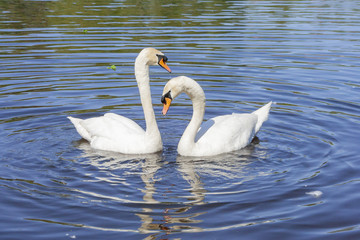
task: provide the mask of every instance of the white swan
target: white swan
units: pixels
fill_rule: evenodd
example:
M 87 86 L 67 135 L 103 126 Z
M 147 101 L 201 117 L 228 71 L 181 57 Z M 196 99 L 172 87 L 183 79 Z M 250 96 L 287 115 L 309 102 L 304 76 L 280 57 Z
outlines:
M 128 154 L 137 154 L 154 153 L 162 150 L 162 142 L 160 133 L 156 121 L 151 98 L 149 71 L 149 65 L 159 65 L 171 73 L 170 68 L 166 65 L 167 58 L 163 53 L 153 48 L 145 48 L 140 52 L 135 61 L 135 74 L 138 86 L 146 124 L 146 131 L 131 119 L 112 113 L 108 113 L 100 117 L 96 117 L 84 120 L 78 118 L 68 117 L 74 125 L 78 133 L 85 139 L 90 142 L 91 147 L 96 149 L 112 151 Z
M 247 146 L 251 141 L 262 125 L 267 119 L 272 102 L 268 103 L 264 106 L 250 114 L 239 114 L 235 113 L 228 115 L 218 116 L 207 121 L 202 124 L 205 108 L 205 95 L 203 90 L 199 84 L 194 80 L 185 76 L 181 76 L 172 79 L 165 85 L 161 101 L 164 104 L 162 113 L 165 115 L 170 107 L 171 101 L 181 93 L 184 92 L 189 96 L 192 101 L 193 107 L 193 113 L 192 118 L 185 130 L 178 144 L 178 154 L 185 156 L 209 156 L 237 150 Z

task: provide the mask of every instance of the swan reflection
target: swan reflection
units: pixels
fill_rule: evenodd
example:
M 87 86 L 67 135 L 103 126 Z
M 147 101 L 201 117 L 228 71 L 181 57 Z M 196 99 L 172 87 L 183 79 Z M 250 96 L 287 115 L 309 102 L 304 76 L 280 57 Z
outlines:
M 245 168 L 249 163 L 253 161 L 253 145 L 239 151 L 208 157 L 186 157 L 178 155 L 176 159 L 170 160 L 173 155 L 169 155 L 168 160 L 163 153 L 140 155 L 127 155 L 110 152 L 95 150 L 85 141 L 81 141 L 77 143 L 78 149 L 82 150 L 82 157 L 86 160 L 85 164 L 89 164 L 107 172 L 111 178 L 123 179 L 128 186 L 132 186 L 135 193 L 131 192 L 132 195 L 121 201 L 130 204 L 134 209 L 134 213 L 140 220 L 140 226 L 136 229 L 141 233 L 150 235 L 144 239 L 151 239 L 158 238 L 160 234 L 169 234 L 173 232 L 185 231 L 190 232 L 198 232 L 207 231 L 199 226 L 207 214 L 206 207 L 199 206 L 209 204 L 206 200 L 207 194 L 216 194 L 212 189 L 217 186 L 205 180 L 209 177 L 219 179 L 228 179 L 243 178 Z M 138 174 L 140 182 L 145 186 L 139 190 L 142 200 L 136 202 L 136 183 L 130 182 L 129 178 L 123 175 L 124 173 L 133 176 Z M 175 176 L 166 173 L 170 170 L 177 170 L 184 182 L 172 184 L 173 179 L 168 179 Z M 165 198 L 170 196 L 171 201 Z M 126 171 L 117 171 L 122 169 Z
M 114 152 L 97 150 L 92 148 L 89 143 L 84 140 L 82 140 L 77 143 L 77 148 L 83 151 L 82 157 L 88 160 L 87 163 L 100 169 L 105 170 L 113 170 L 126 169 L 131 171 L 132 169 L 138 171 L 141 179 L 145 186 L 141 191 L 144 194 L 142 198 L 143 202 L 148 204 L 145 206 L 150 206 L 155 203 L 159 203 L 159 201 L 155 200 L 153 196 L 156 191 L 155 185 L 156 181 L 154 177 L 156 173 L 162 166 L 162 154 L 160 153 L 134 155 L 122 154 Z M 150 213 L 154 211 L 149 207 L 142 208 L 142 213 L 135 213 L 141 220 L 142 224 L 139 229 L 140 232 L 145 232 L 148 230 L 160 229 L 152 226 L 153 219 Z M 123 178 L 123 176 L 116 176 L 119 178 Z M 128 202 L 136 203 L 136 201 L 130 201 Z M 131 183 L 127 183 L 127 185 L 131 185 Z M 113 172 L 108 174 L 114 174 Z

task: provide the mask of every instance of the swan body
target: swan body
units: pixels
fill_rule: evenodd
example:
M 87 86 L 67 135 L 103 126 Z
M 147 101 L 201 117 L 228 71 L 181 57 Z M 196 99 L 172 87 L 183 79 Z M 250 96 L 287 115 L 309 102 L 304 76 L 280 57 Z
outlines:
M 146 131 L 131 119 L 112 113 L 107 113 L 103 116 L 83 120 L 78 118 L 68 117 L 71 121 L 80 135 L 85 139 L 90 142 L 91 147 L 97 149 L 118 152 L 126 154 L 139 154 L 154 153 L 162 150 L 162 142 L 160 133 L 156 121 L 151 98 L 149 71 L 149 65 L 158 65 L 171 72 L 170 68 L 166 64 L 167 59 L 165 55 L 159 51 L 153 48 L 145 48 L 138 55 L 135 62 L 135 74 L 138 86 L 146 124 Z
M 192 101 L 193 107 L 193 113 L 192 118 L 185 130 L 178 144 L 178 154 L 185 156 L 210 156 L 237 150 L 243 148 L 249 144 L 261 127 L 264 121 L 268 119 L 269 112 L 272 102 L 268 103 L 259 109 L 251 113 L 245 114 L 240 114 L 236 113 L 214 117 L 203 123 L 202 124 L 205 110 L 205 95 L 203 90 L 199 84 L 194 80 L 185 76 L 181 76 L 172 79 L 165 85 L 162 98 L 162 102 L 164 103 L 163 114 L 166 114 L 173 99 L 183 92 L 187 94 Z

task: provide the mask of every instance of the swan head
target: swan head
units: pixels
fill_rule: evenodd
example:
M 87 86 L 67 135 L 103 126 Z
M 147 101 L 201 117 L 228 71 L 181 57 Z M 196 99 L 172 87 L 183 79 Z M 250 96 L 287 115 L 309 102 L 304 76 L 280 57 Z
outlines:
M 165 69 L 166 70 L 171 73 L 171 70 L 166 63 L 168 60 L 168 58 L 160 51 L 154 48 L 144 48 L 139 54 L 137 58 L 136 57 L 136 62 L 140 62 L 140 61 L 147 65 L 158 65 Z
M 194 102 L 205 104 L 205 95 L 203 90 L 199 84 L 194 80 L 188 77 L 183 76 L 179 76 L 171 79 L 168 81 L 163 90 L 161 101 L 163 103 L 163 107 L 162 114 L 165 115 L 168 111 L 172 101 L 180 94 L 184 91 L 191 99 Z

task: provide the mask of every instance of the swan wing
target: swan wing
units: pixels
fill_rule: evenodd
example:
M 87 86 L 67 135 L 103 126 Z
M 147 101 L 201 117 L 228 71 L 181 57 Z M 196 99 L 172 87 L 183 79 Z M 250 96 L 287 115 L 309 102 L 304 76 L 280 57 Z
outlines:
M 86 133 L 79 134 L 89 141 L 92 147 L 96 149 L 113 151 L 125 153 L 141 153 L 147 149 L 144 149 L 145 136 L 145 132 L 137 123 L 130 119 L 113 113 L 109 113 L 100 117 L 96 117 L 79 121 L 77 129 L 79 133 L 79 130 Z
M 142 154 L 162 151 L 162 145 L 161 138 L 157 138 L 146 133 L 137 123 L 132 120 L 117 114 L 110 113 L 103 116 L 83 120 L 81 119 L 70 117 L 69 118 L 73 123 L 80 135 L 85 139 L 89 141 L 92 148 L 103 150 L 119 152 L 129 154 Z
M 104 117 L 109 118 L 122 124 L 123 126 L 123 128 L 125 128 L 128 130 L 133 132 L 134 133 L 143 134 L 144 132 L 143 128 L 136 123 L 136 122 L 131 119 L 125 117 L 114 113 L 106 113 L 104 116 Z
M 87 130 L 92 139 L 94 137 L 101 137 L 109 139 L 117 140 L 125 138 L 133 138 L 139 135 L 145 134 L 145 132 L 137 123 L 130 119 L 113 113 L 109 113 L 101 117 L 97 117 L 84 120 L 81 121 L 80 124 L 83 128 Z
M 233 151 L 244 147 L 250 143 L 255 134 L 255 130 L 258 119 L 257 114 L 232 114 L 230 115 L 226 115 L 220 116 L 213 118 L 202 124 L 196 136 L 195 141 L 196 149 L 201 149 L 202 152 L 201 155 L 210 155 L 219 154 L 225 152 Z
M 228 115 L 218 116 L 207 121 L 202 124 L 195 138 L 195 148 L 202 152 L 196 153 L 199 155 L 213 155 L 236 150 L 247 146 L 251 141 L 262 125 L 268 118 L 269 112 L 272 102 L 270 102 L 259 109 L 249 114 L 239 114 L 235 113 Z

